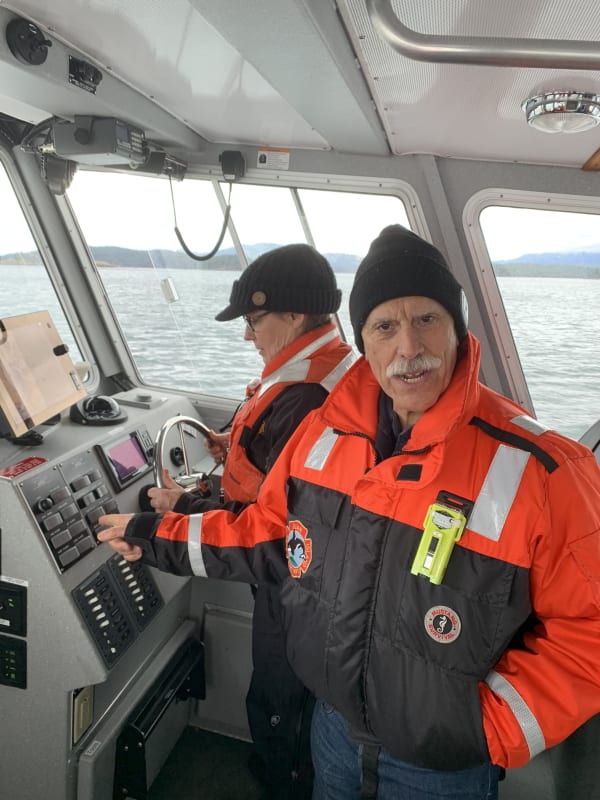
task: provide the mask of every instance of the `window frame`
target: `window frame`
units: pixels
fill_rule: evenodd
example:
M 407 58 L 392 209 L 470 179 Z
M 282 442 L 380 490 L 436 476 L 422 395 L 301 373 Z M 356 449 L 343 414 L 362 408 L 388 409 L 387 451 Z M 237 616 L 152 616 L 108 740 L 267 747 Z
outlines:
M 79 350 L 82 361 L 86 364 L 87 370 L 83 383 L 87 391 L 93 392 L 99 384 L 99 372 L 94 361 L 91 348 L 59 267 L 49 240 L 40 221 L 38 210 L 26 185 L 18 165 L 13 157 L 0 141 L 0 163 L 4 169 L 16 200 L 31 234 L 32 240 L 39 253 L 41 265 L 45 270 L 72 336 Z

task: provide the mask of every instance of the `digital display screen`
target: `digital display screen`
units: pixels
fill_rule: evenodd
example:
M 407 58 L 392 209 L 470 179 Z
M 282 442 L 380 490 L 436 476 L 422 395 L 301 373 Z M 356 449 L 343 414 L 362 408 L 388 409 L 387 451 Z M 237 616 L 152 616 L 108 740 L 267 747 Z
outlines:
M 122 436 L 112 444 L 106 446 L 98 444 L 94 446 L 94 450 L 105 468 L 116 491 L 119 492 L 153 469 L 152 450 L 153 444 L 144 426 L 130 433 L 126 436 Z
M 115 445 L 107 450 L 107 455 L 110 463 L 120 483 L 124 484 L 141 470 L 145 470 L 148 466 L 146 456 L 137 440 L 133 437 L 129 437 L 128 439 Z

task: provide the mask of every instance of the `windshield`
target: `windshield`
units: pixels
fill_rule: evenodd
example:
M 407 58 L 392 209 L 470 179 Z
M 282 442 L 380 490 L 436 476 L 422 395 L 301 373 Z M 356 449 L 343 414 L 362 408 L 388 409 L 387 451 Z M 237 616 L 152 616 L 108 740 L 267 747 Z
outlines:
M 213 251 L 223 224 L 223 204 L 228 200 L 228 187 L 216 181 L 189 180 L 172 184 L 175 213 L 168 181 L 139 176 L 79 171 L 67 193 L 97 266 L 107 293 L 143 382 L 240 398 L 250 378 L 260 374 L 264 365 L 251 344 L 243 342 L 244 326 L 240 319 L 224 323 L 215 321 L 214 316 L 227 305 L 231 287 L 243 267 L 264 252 L 280 245 L 310 241 L 330 259 L 343 295 L 339 324 L 351 340 L 347 304 L 354 271 L 370 242 L 385 225 L 397 222 L 409 225 L 403 202 L 395 196 L 241 184 L 232 186 L 231 219 L 240 251 L 227 231 L 216 255 L 207 261 L 195 261 L 183 252 L 174 232 L 175 220 L 187 247 L 197 256 Z

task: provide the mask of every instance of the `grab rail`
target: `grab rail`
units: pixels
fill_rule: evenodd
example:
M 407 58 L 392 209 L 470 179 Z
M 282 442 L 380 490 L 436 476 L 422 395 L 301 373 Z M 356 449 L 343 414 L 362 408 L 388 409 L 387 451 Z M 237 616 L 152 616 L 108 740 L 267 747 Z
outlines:
M 367 0 L 367 10 L 374 28 L 389 45 L 403 56 L 419 61 L 518 67 L 539 67 L 573 69 L 600 69 L 600 49 L 597 42 L 568 40 L 446 36 L 421 34 L 405 26 L 393 12 L 391 0 Z

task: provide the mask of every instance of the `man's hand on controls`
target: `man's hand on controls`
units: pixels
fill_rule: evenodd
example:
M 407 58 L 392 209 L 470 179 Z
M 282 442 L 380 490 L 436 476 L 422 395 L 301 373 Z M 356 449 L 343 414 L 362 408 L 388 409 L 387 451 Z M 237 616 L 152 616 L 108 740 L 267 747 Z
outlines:
M 102 526 L 106 526 L 96 535 L 99 542 L 107 542 L 109 546 L 122 556 L 126 561 L 134 561 L 139 560 L 142 556 L 142 551 L 139 546 L 129 544 L 124 537 L 126 526 L 134 515 L 132 514 L 108 514 L 99 518 L 98 523 Z

